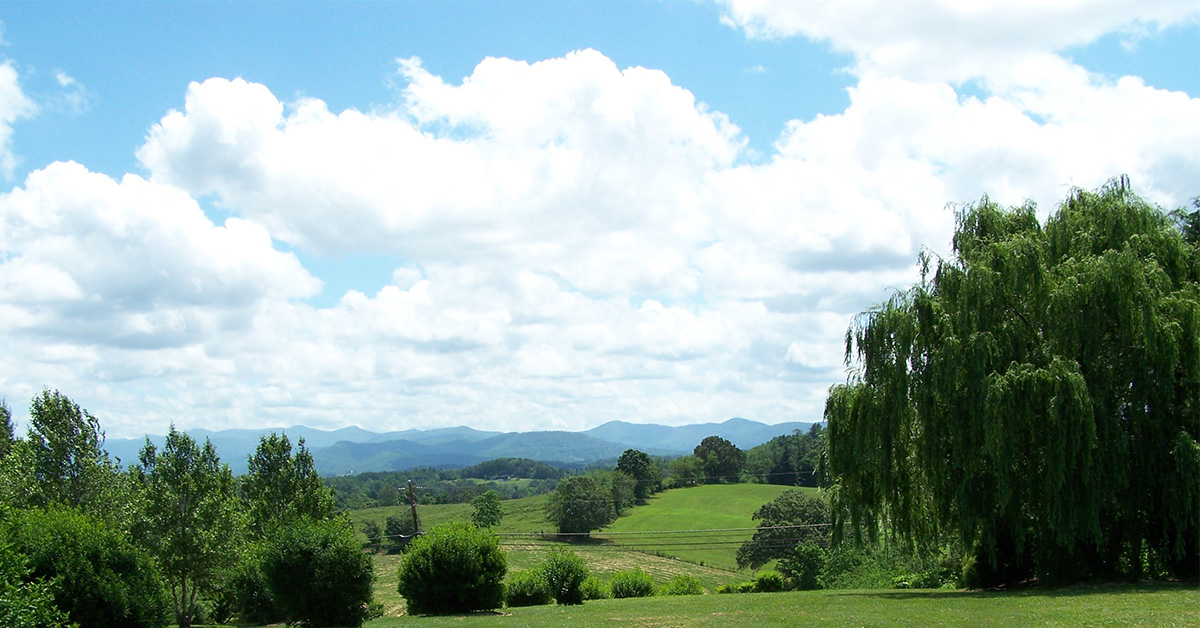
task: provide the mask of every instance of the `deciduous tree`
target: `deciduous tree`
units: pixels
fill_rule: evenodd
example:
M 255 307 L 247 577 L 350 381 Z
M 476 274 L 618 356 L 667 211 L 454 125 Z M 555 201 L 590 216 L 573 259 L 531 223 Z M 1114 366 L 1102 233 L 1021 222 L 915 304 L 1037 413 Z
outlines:
M 923 255 L 921 282 L 857 317 L 847 334 L 847 360 L 854 370 L 847 384 L 832 388 L 825 409 L 836 533 L 874 536 L 883 522 L 896 536 L 921 547 L 952 533 L 977 551 L 975 566 L 979 585 L 1040 575 L 1045 579 L 1106 578 L 1122 573 L 1136 577 L 1148 568 L 1186 577 L 1200 568 L 1200 422 L 1200 255 L 1161 210 L 1138 198 L 1121 178 L 1095 192 L 1075 190 L 1042 227 L 1031 204 L 1005 210 L 987 199 L 958 211 L 952 258 L 935 261 Z
M 695 448 L 693 453 L 703 466 L 708 483 L 731 482 L 737 482 L 746 462 L 745 452 L 728 440 L 715 435 L 707 437 Z
M 190 626 L 195 615 L 197 596 L 236 555 L 238 534 L 234 482 L 229 467 L 221 463 L 210 441 L 200 448 L 190 436 L 178 431 L 172 425 L 160 452 L 148 439 L 140 455 L 141 466 L 131 471 L 141 480 L 146 493 L 145 532 L 146 543 L 158 560 L 171 590 L 177 624 L 182 628 Z

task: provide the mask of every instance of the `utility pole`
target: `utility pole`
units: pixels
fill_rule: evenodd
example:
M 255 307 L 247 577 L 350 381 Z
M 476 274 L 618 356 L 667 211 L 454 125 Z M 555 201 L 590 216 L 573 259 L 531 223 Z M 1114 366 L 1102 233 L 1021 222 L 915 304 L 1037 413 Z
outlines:
M 415 498 L 415 493 L 413 484 L 411 480 L 409 480 L 407 486 L 407 490 L 412 512 L 414 536 L 420 533 L 419 522 L 417 511 L 417 506 Z

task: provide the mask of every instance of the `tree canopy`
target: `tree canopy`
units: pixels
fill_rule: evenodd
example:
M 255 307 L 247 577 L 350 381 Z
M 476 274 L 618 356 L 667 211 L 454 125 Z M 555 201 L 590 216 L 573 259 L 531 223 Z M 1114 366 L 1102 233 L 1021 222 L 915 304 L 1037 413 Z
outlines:
M 700 462 L 706 475 L 707 483 L 718 483 L 724 481 L 737 482 L 746 462 L 746 453 L 728 440 L 715 435 L 704 438 L 694 449 L 693 454 Z
M 873 537 L 883 524 L 895 536 L 920 548 L 952 535 L 975 550 L 981 581 L 1009 581 L 1036 575 L 1048 580 L 1133 575 L 1152 570 L 1183 576 L 1197 572 L 1200 505 L 1200 254 L 1165 213 L 1135 195 L 1123 177 L 1094 192 L 1075 189 L 1042 226 L 1032 204 L 1005 209 L 987 199 L 959 209 L 951 259 L 922 258 L 920 283 L 857 317 L 847 333 L 847 362 L 853 369 L 848 383 L 832 388 L 827 403 L 829 472 L 836 536 Z

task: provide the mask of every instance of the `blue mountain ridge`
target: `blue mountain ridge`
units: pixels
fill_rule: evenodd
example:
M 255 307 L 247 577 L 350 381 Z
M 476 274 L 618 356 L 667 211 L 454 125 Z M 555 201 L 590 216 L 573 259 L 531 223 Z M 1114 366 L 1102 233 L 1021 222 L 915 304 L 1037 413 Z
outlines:
M 208 438 L 235 474 L 246 473 L 248 459 L 264 434 L 283 432 L 296 444 L 302 437 L 313 456 L 317 472 L 325 475 L 404 470 L 418 467 L 457 468 L 501 457 L 517 457 L 575 465 L 617 458 L 626 449 L 638 449 L 653 455 L 673 456 L 687 454 L 704 438 L 711 435 L 721 436 L 746 450 L 778 436 L 809 428 L 813 423 L 797 422 L 766 424 L 742 418 L 733 418 L 724 422 L 671 426 L 614 421 L 583 431 L 488 432 L 463 426 L 425 430 L 415 429 L 378 433 L 354 427 L 328 431 L 302 426 L 213 431 L 202 429 L 189 430 L 188 434 L 200 442 Z M 107 439 L 106 450 L 125 465 L 135 464 L 146 439 Z M 164 436 L 147 436 L 157 447 L 162 445 Z

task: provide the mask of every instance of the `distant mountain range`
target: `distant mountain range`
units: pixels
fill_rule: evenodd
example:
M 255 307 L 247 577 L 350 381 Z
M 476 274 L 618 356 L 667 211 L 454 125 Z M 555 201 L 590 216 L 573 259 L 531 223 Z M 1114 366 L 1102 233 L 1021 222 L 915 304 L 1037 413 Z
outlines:
M 626 449 L 634 448 L 653 455 L 675 456 L 690 453 L 705 436 L 716 435 L 727 439 L 744 450 L 795 430 L 808 430 L 812 423 L 792 422 L 770 425 L 741 418 L 733 418 L 721 423 L 694 424 L 676 427 L 613 421 L 585 431 L 488 432 L 461 426 L 427 430 L 414 429 L 377 433 L 354 427 L 325 431 L 302 426 L 256 430 L 192 430 L 188 433 L 200 443 L 208 438 L 236 475 L 247 471 L 247 459 L 254 451 L 261 437 L 272 432 L 283 432 L 295 443 L 302 437 L 313 456 L 317 471 L 325 476 L 378 471 L 391 471 L 430 466 L 441 468 L 464 467 L 500 457 L 518 457 L 563 464 L 578 465 L 617 458 Z M 133 464 L 146 441 L 142 439 L 108 439 L 105 449 L 124 464 Z M 162 446 L 164 436 L 148 436 L 157 445 Z

